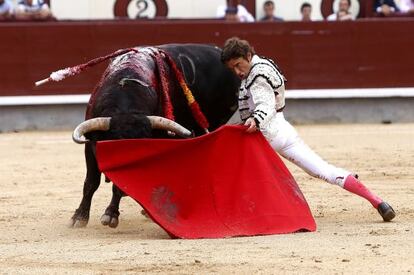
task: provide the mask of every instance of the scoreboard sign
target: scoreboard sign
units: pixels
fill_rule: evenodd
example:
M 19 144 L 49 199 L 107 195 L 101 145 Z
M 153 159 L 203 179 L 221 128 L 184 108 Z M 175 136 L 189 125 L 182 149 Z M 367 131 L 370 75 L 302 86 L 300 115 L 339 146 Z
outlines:
M 168 14 L 168 5 L 166 0 L 116 0 L 114 7 L 114 17 L 126 17 L 136 19 L 141 18 L 145 18 L 166 17 Z

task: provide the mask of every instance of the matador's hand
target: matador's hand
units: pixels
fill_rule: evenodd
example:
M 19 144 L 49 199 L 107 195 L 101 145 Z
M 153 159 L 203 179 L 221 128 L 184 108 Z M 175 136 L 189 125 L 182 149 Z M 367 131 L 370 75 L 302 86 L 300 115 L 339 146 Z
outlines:
M 255 132 L 256 130 L 257 132 L 257 126 L 255 121 L 254 118 L 251 117 L 247 119 L 244 125 L 248 127 L 246 130 L 246 132 L 251 133 Z

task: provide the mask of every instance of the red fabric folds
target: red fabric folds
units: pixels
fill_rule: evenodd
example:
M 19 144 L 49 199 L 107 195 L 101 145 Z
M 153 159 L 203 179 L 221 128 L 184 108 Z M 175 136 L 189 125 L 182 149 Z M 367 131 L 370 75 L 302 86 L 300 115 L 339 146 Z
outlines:
M 287 168 L 260 133 L 248 134 L 243 126 L 225 126 L 209 134 L 199 137 L 185 140 L 153 139 L 119 140 L 97 142 L 97 157 L 100 170 L 122 190 L 138 202 L 162 228 L 166 230 L 172 237 L 185 238 L 213 238 L 262 235 L 316 230 L 316 225 L 307 203 L 297 184 Z

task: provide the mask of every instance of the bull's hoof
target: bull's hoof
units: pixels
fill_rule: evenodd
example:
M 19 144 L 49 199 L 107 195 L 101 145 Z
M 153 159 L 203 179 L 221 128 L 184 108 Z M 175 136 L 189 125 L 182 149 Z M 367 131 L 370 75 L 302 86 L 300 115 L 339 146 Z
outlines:
M 80 210 L 79 212 L 79 209 L 77 209 L 74 214 L 71 218 L 68 224 L 68 227 L 71 228 L 82 228 L 87 226 L 89 219 L 89 215 L 82 214 Z
M 120 213 L 117 208 L 116 210 L 114 207 L 109 206 L 105 211 L 105 212 L 101 217 L 101 224 L 105 226 L 108 226 L 112 228 L 116 228 L 117 227 L 119 223 L 119 219 L 118 218 L 120 214 Z
M 118 226 L 119 222 L 119 221 L 118 217 L 113 217 L 109 215 L 105 214 L 104 213 L 101 217 L 101 224 L 105 226 L 108 226 L 112 228 L 116 228 Z
M 69 228 L 83 228 L 87 226 L 88 222 L 88 220 L 80 220 L 71 218 L 68 225 Z

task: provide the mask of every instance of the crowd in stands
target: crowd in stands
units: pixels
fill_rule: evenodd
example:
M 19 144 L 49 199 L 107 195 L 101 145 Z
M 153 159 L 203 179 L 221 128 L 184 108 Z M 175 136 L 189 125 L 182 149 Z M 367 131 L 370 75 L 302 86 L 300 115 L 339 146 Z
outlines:
M 11 0 L 0 0 L 0 20 L 22 20 L 26 21 L 31 20 L 55 20 L 47 3 L 42 0 L 18 0 L 15 6 Z M 397 0 L 397 4 L 394 0 L 374 0 L 372 10 L 376 16 L 391 16 L 394 14 L 402 15 L 407 14 L 414 15 L 414 0 Z M 217 9 L 216 17 L 227 21 L 242 22 L 255 22 L 254 16 L 241 4 L 242 0 L 227 0 L 225 5 L 219 6 Z M 338 4 L 337 11 L 326 18 L 329 21 L 343 21 L 356 19 L 356 15 L 351 13 L 350 9 L 351 5 L 351 0 L 339 0 Z M 263 5 L 264 16 L 258 21 L 275 22 L 284 22 L 283 18 L 278 15 L 275 4 L 272 0 L 266 0 Z M 310 3 L 305 2 L 300 6 L 301 21 L 312 21 L 312 7 Z
M 375 0 L 372 8 L 375 16 L 391 16 L 395 14 L 403 15 L 406 14 L 414 15 L 414 0 L 398 0 L 398 6 L 394 0 Z M 241 0 L 227 0 L 227 5 L 218 7 L 217 17 L 222 18 L 228 21 L 249 22 L 254 22 L 254 18 L 241 3 Z M 327 16 L 326 20 L 331 21 L 340 21 L 355 20 L 357 15 L 351 13 L 350 9 L 351 5 L 351 0 L 339 0 L 338 4 L 337 11 Z M 264 16 L 258 21 L 263 21 L 284 22 L 283 18 L 277 15 L 276 7 L 274 2 L 270 0 L 264 2 L 263 7 Z M 312 21 L 312 4 L 305 2 L 300 6 L 301 21 Z
M 54 19 L 54 18 L 48 5 L 42 0 L 22 0 L 18 1 L 16 6 L 14 6 L 11 0 L 0 0 L 0 20 L 19 20 L 23 21 L 46 20 L 50 20 Z

